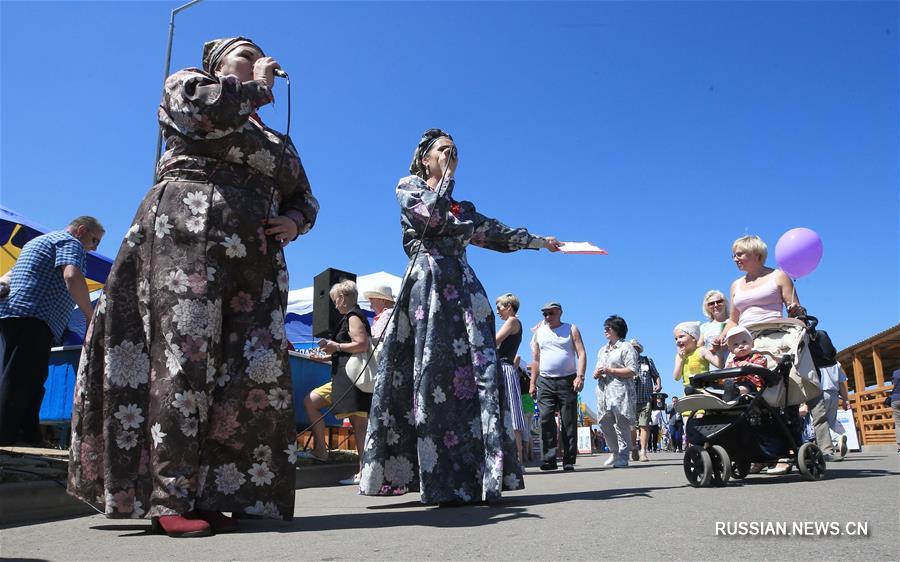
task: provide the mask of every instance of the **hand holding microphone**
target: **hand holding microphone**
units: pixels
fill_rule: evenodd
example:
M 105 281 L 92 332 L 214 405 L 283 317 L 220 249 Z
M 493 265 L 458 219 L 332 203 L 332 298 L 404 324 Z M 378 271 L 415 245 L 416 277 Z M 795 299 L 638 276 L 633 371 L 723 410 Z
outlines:
M 287 74 L 281 68 L 279 63 L 273 57 L 261 57 L 254 62 L 253 69 L 253 78 L 254 80 L 263 82 L 270 87 L 274 86 L 275 76 L 279 76 L 283 78 L 287 78 Z

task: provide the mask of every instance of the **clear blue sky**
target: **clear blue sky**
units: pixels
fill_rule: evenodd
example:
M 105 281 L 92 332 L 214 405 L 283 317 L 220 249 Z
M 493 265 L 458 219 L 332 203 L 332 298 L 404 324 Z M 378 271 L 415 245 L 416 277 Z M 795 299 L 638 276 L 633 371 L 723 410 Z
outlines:
M 172 67 L 198 66 L 203 40 L 241 34 L 253 38 L 292 74 L 294 100 L 292 131 L 322 209 L 316 229 L 287 249 L 292 288 L 307 286 L 315 274 L 331 266 L 362 274 L 382 270 L 401 274 L 405 265 L 394 190 L 422 130 L 439 126 L 452 132 L 461 150 L 456 197 L 473 200 L 481 211 L 513 225 L 575 241 L 590 240 L 609 250 L 609 257 L 567 256 L 533 252 L 499 254 L 472 247 L 468 257 L 492 298 L 507 291 L 520 295 L 525 325 L 537 323 L 540 303 L 557 298 L 584 334 L 591 368 L 602 341 L 602 320 L 620 313 L 657 363 L 670 393 L 681 388 L 671 377 L 674 348 L 670 329 L 679 321 L 699 318 L 702 294 L 711 287 L 726 290 L 739 273 L 729 259 L 731 241 L 746 233 L 760 234 L 773 248 L 781 233 L 801 225 L 818 231 L 826 251 L 818 270 L 798 283 L 800 298 L 842 348 L 898 323 L 898 4 L 894 2 L 491 2 L 232 2 L 208 0 L 178 15 Z M 168 17 L 178 2 L 3 2 L 2 15 L 2 203 L 40 223 L 59 228 L 78 213 L 98 215 L 108 229 L 99 251 L 113 257 L 151 178 Z M 286 87 L 278 85 L 278 104 L 262 114 L 267 123 L 283 131 L 286 118 Z M 593 384 L 584 397 L 593 406 Z

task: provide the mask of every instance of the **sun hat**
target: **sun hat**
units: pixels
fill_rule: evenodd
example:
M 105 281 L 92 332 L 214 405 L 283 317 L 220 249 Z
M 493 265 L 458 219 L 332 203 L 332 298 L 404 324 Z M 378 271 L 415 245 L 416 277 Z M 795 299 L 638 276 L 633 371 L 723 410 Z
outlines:
M 374 290 L 364 292 L 363 295 L 365 298 L 370 300 L 374 298 L 384 300 L 395 304 L 395 299 L 391 287 L 385 285 L 375 287 Z

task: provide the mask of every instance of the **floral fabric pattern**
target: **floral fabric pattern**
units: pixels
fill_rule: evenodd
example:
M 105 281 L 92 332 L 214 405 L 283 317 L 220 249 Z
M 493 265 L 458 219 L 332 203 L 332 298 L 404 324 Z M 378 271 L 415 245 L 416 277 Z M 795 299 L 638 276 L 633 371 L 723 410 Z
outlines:
M 491 305 L 482 286 L 465 258 L 468 243 L 502 252 L 542 247 L 543 239 L 480 215 L 469 201 L 454 202 L 451 197 L 453 182 L 441 200 L 417 175 L 402 179 L 397 187 L 405 252 L 413 259 L 410 265 L 410 290 L 402 292 L 396 304 L 394 319 L 384 338 L 367 435 L 360 488 L 366 495 L 394 495 L 420 490 L 422 503 L 467 503 L 500 498 L 501 491 L 524 488 L 521 466 L 517 459 L 512 425 L 502 406 L 504 387 L 495 347 L 495 322 Z M 425 233 L 421 251 L 416 255 L 418 240 Z
M 287 294 L 287 274 L 280 246 L 268 242 L 260 226 L 273 213 L 291 216 L 307 231 L 315 222 L 318 206 L 292 144 L 251 118 L 252 109 L 272 100 L 270 91 L 256 82 L 240 84 L 232 77 L 216 78 L 193 68 L 169 76 L 159 114 L 168 145 L 158 167 L 160 181 L 147 192 L 124 239 L 107 281 L 102 306 L 98 306 L 84 346 L 76 380 L 68 490 L 73 495 L 105 506 L 107 516 L 120 518 L 182 514 L 195 508 L 289 519 L 293 516 L 296 452 L 294 410 L 283 323 Z M 268 156 L 245 160 L 241 154 L 279 154 L 286 141 L 285 161 L 278 178 Z

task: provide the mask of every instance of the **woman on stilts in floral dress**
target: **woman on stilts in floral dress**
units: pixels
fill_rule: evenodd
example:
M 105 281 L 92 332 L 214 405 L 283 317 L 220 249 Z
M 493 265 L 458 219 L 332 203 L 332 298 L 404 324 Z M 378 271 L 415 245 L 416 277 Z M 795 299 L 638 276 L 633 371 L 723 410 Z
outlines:
M 477 212 L 471 202 L 454 200 L 452 177 L 458 161 L 452 136 L 439 129 L 430 129 L 424 134 L 415 151 L 410 171 L 413 175 L 401 179 L 396 191 L 400 205 L 404 250 L 413 259 L 407 283 L 396 302 L 394 324 L 383 342 L 366 443 L 360 489 L 366 495 L 396 495 L 420 490 L 422 503 L 453 505 L 498 499 L 503 491 L 523 488 L 522 467 L 519 463 L 511 424 L 505 418 L 501 392 L 505 392 L 496 353 L 493 308 L 465 256 L 468 243 L 504 253 L 527 248 L 558 250 L 556 238 L 536 236 L 521 228 L 510 228 Z
M 143 199 L 114 264 L 86 340 L 77 378 L 73 411 L 69 493 L 104 506 L 108 517 L 152 517 L 154 528 L 173 536 L 199 536 L 236 530 L 236 522 L 222 511 L 290 520 L 294 513 L 296 433 L 284 324 L 288 280 L 282 246 L 312 228 L 319 210 L 299 157 L 290 139 L 266 127 L 255 114 L 258 108 L 273 101 L 274 70 L 280 65 L 250 40 L 240 37 L 211 41 L 204 46 L 203 69 L 188 68 L 168 77 L 158 117 L 168 146 L 157 167 L 158 181 Z

